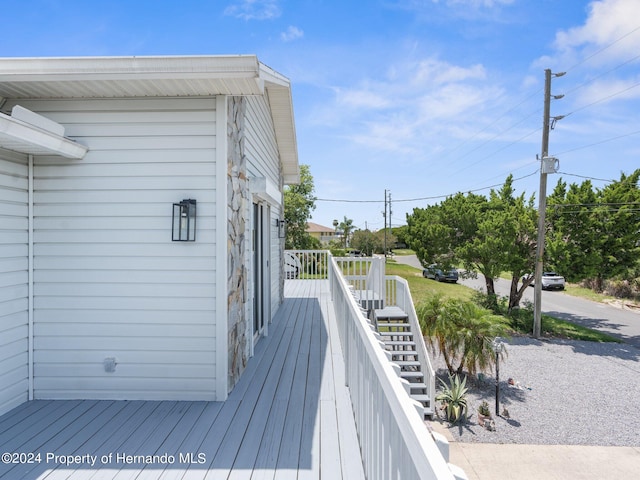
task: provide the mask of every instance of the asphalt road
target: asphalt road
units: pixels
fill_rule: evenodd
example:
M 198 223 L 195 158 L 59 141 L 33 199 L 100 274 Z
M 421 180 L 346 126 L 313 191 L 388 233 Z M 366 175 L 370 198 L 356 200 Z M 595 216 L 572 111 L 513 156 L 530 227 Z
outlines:
M 624 341 L 640 349 L 640 311 L 632 310 L 570 296 L 560 291 L 542 291 L 542 312 L 552 316 L 607 333 Z M 468 287 L 486 291 L 483 277 L 479 274 L 477 279 L 460 279 L 459 283 Z M 394 261 L 412 266 L 422 269 L 416 255 L 408 256 L 395 256 Z M 496 294 L 508 297 L 510 284 L 507 280 L 499 279 L 495 282 Z M 533 288 L 528 288 L 522 299 L 533 302 Z

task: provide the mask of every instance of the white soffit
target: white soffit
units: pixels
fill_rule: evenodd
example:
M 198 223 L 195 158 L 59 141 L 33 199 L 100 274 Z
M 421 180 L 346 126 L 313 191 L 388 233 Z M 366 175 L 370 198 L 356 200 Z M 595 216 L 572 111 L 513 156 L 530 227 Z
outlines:
M 230 55 L 225 56 L 93 57 L 11 58 L 0 58 L 0 97 L 17 99 L 26 98 L 108 98 L 204 96 L 227 95 L 232 96 L 267 95 L 270 105 L 283 172 L 285 184 L 299 183 L 299 166 L 290 82 L 287 78 L 260 62 L 255 55 Z
M 35 58 L 0 58 L 0 96 L 7 98 L 112 98 L 158 96 L 249 95 L 263 95 L 263 82 L 260 76 L 259 62 L 255 56 L 238 56 L 153 57 L 101 57 Z
M 261 77 L 265 82 L 275 130 L 283 168 L 284 182 L 287 185 L 300 183 L 299 166 L 297 152 L 297 143 L 294 118 L 293 105 L 290 83 L 288 79 L 264 64 L 260 64 Z

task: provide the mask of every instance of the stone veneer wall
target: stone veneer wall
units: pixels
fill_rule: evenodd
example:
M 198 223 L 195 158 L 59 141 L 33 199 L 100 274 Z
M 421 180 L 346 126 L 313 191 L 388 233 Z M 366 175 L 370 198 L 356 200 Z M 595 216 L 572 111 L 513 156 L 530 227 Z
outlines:
M 228 217 L 228 280 L 228 339 L 229 391 L 234 387 L 245 368 L 249 357 L 249 340 L 247 330 L 248 279 L 247 262 L 249 235 L 246 228 L 249 223 L 249 184 L 246 172 L 246 158 L 244 152 L 244 123 L 246 108 L 245 99 L 241 97 L 228 97 L 227 118 L 227 155 L 228 171 L 227 175 Z

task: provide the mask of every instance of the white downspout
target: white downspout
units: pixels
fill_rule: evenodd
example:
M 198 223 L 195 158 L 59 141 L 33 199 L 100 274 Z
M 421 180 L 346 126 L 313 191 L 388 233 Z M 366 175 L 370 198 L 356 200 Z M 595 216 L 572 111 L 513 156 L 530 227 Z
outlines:
M 34 297 L 33 264 L 33 224 L 34 218 L 33 211 L 34 199 L 33 201 L 34 189 L 34 168 L 33 155 L 29 155 L 28 158 L 28 397 L 29 401 L 34 400 Z

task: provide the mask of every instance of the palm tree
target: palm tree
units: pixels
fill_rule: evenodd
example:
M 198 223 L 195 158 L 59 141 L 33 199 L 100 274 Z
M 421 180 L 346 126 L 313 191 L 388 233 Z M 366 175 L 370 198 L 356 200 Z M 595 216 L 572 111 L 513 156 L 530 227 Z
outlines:
M 347 248 L 348 244 L 348 240 L 351 232 L 353 229 L 353 220 L 349 218 L 348 220 L 346 216 L 344 216 L 344 220 L 339 225 L 340 230 L 342 230 L 343 234 L 344 249 L 345 248 Z
M 454 298 L 445 299 L 441 296 L 434 296 L 416 307 L 423 334 L 433 352 L 439 351 L 442 355 L 450 375 L 460 375 L 465 367 L 469 375 L 475 375 L 479 370 L 484 371 L 492 368 L 495 362 L 495 354 L 492 348 L 492 342 L 496 337 L 507 335 L 509 326 L 506 319 L 496 315 L 472 302 Z

